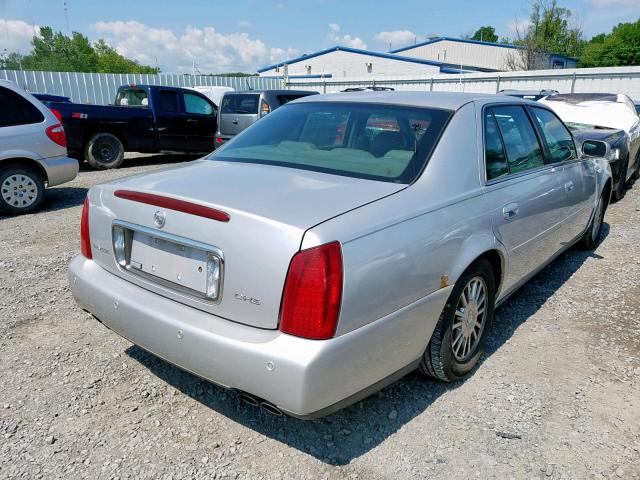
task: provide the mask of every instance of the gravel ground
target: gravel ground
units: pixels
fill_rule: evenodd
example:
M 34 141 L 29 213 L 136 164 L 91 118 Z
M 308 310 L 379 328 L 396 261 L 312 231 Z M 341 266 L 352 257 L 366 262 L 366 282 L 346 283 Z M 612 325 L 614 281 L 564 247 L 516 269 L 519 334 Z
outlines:
M 131 159 L 118 171 L 97 172 L 84 169 L 73 183 L 51 190 L 43 212 L 18 218 L 0 217 L 0 466 L 0 478 L 120 478 L 176 479 L 183 478 L 311 479 L 452 478 L 548 479 L 609 478 L 640 479 L 640 222 L 640 186 L 607 211 L 604 240 L 594 254 L 570 250 L 547 268 L 499 309 L 489 346 L 480 366 L 467 381 L 448 385 L 431 382 L 414 373 L 367 399 L 332 416 L 310 422 L 273 416 L 238 402 L 233 395 L 180 370 L 128 343 L 99 324 L 75 305 L 66 283 L 67 262 L 78 252 L 80 212 L 86 189 L 95 183 L 157 168 L 159 164 L 180 161 L 179 157 L 153 156 Z

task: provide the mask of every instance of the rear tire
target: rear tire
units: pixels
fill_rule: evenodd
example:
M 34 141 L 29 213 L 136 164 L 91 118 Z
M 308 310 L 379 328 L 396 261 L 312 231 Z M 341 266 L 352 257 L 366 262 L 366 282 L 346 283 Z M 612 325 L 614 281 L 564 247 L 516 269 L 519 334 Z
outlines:
M 612 192 L 611 198 L 612 202 L 616 202 L 622 199 L 624 195 L 626 188 L 626 180 L 628 169 L 628 157 L 625 161 L 625 166 L 620 173 L 620 177 L 617 188 Z
M 452 382 L 460 379 L 474 368 L 484 350 L 493 320 L 495 300 L 495 282 L 493 269 L 487 259 L 481 258 L 468 267 L 456 283 L 444 308 L 422 358 L 419 369 L 423 374 L 445 382 Z
M 608 205 L 604 193 L 603 193 L 598 200 L 595 209 L 593 218 L 592 218 L 588 228 L 578 245 L 582 250 L 593 250 L 599 245 L 600 241 L 602 226 L 606 210 Z
M 116 136 L 109 133 L 97 133 L 91 137 L 85 146 L 85 158 L 90 166 L 96 169 L 109 169 L 118 168 L 122 163 L 124 159 L 124 147 L 122 143 Z
M 636 180 L 640 178 L 640 151 L 639 151 L 636 157 L 635 168 L 634 172 L 631 177 L 631 179 Z
M 41 174 L 32 168 L 21 166 L 11 166 L 0 170 L 0 209 L 12 215 L 26 214 L 31 213 L 38 209 L 45 197 L 45 189 L 44 180 Z

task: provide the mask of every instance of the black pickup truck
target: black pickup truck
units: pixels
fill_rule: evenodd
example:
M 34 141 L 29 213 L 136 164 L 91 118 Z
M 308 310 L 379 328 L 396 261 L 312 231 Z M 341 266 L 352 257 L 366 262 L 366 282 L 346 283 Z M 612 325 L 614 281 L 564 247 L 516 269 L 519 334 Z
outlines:
M 43 100 L 61 121 L 66 131 L 69 153 L 85 159 L 93 168 L 104 169 L 116 168 L 122 164 L 125 151 L 152 153 L 163 151 L 206 153 L 214 150 L 217 125 L 217 108 L 208 98 L 194 90 L 180 88 L 149 85 L 129 85 L 119 87 L 114 105 L 102 106 Z

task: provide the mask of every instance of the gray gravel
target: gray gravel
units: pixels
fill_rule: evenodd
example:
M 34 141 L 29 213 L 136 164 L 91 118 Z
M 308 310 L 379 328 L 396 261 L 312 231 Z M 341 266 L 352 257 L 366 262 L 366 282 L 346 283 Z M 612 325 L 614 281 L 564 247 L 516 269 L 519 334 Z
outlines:
M 272 416 L 238 402 L 233 395 L 161 361 L 110 332 L 75 305 L 66 283 L 66 265 L 79 250 L 79 216 L 86 189 L 95 183 L 157 168 L 159 164 L 182 160 L 178 157 L 155 156 L 131 159 L 118 171 L 97 172 L 84 169 L 73 183 L 49 190 L 49 199 L 42 212 L 18 218 L 0 218 L 0 478 L 146 478 L 151 479 L 218 478 L 277 479 L 486 478 L 515 479 L 640 478 L 640 216 L 640 186 L 607 211 L 604 241 L 594 254 L 572 250 L 558 259 L 498 310 L 490 344 L 479 368 L 464 382 L 448 385 L 433 383 L 413 374 L 354 406 L 313 423 Z

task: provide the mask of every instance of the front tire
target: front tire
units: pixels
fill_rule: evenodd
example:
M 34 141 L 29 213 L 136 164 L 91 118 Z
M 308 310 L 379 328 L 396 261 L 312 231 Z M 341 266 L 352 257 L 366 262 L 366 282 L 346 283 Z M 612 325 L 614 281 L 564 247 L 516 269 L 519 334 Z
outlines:
M 91 137 L 85 146 L 85 158 L 91 167 L 98 169 L 110 169 L 117 168 L 123 163 L 124 157 L 124 147 L 121 141 L 116 136 L 109 133 L 97 133 Z
M 425 375 L 446 382 L 459 380 L 475 367 L 484 349 L 493 321 L 495 301 L 495 282 L 493 269 L 488 261 L 482 258 L 470 265 L 457 281 L 443 310 L 418 368 Z
M 616 202 L 622 199 L 624 195 L 626 188 L 626 180 L 628 169 L 628 159 L 625 159 L 625 165 L 620 173 L 620 176 L 617 188 L 612 192 L 611 198 L 612 202 Z
M 12 166 L 0 170 L 0 209 L 12 215 L 26 214 L 31 213 L 38 209 L 44 199 L 45 193 L 45 189 L 44 180 L 41 174 L 32 168 L 20 166 Z
M 599 245 L 600 241 L 602 226 L 606 209 L 608 205 L 604 194 L 602 194 L 598 200 L 595 208 L 593 217 L 589 226 L 579 244 L 579 247 L 584 250 L 593 250 Z

